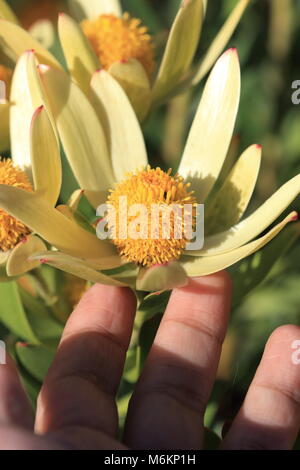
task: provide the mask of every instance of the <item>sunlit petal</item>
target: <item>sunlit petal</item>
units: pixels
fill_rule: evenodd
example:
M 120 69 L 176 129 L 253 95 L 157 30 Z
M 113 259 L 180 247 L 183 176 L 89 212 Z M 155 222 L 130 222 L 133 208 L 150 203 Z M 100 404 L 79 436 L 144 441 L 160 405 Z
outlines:
M 220 254 L 215 256 L 193 258 L 187 258 L 187 261 L 182 261 L 182 265 L 189 276 L 201 276 L 208 275 L 226 268 L 236 263 L 242 259 L 256 252 L 268 243 L 290 222 L 297 219 L 297 213 L 293 212 L 264 236 L 248 244 L 235 249 L 229 252 Z
M 238 224 L 227 231 L 208 237 L 206 237 L 204 247 L 199 253 L 191 251 L 189 254 L 195 256 L 199 255 L 204 256 L 214 255 L 233 250 L 253 239 L 261 233 L 272 224 L 300 193 L 300 174 L 285 184 L 261 206 L 249 216 Z
M 112 161 L 113 170 L 117 180 L 122 180 L 128 172 L 134 172 L 138 169 L 145 167 L 148 163 L 146 150 L 143 135 L 136 116 L 124 91 L 117 81 L 105 71 L 103 70 L 94 74 L 91 84 L 95 99 L 101 109 L 102 122 L 110 139 L 109 145 Z
M 33 51 L 26 51 L 20 58 L 16 66 L 13 78 L 11 93 L 12 104 L 10 114 L 11 149 L 13 162 L 23 169 L 27 169 L 31 176 L 31 163 L 30 140 L 30 128 L 32 117 L 37 108 L 42 105 L 45 100 L 41 83 L 37 71 L 37 63 L 35 55 Z
M 44 66 L 40 66 L 40 71 L 42 79 L 49 101 L 50 105 L 65 152 L 74 174 L 81 188 L 87 190 L 98 191 L 105 190 L 113 186 L 113 175 L 105 136 L 99 120 L 93 107 L 87 98 L 77 85 L 70 79 L 66 73 Z
M 195 191 L 198 202 L 204 202 L 219 174 L 223 165 L 231 140 L 236 118 L 240 96 L 240 67 L 236 49 L 230 49 L 223 54 L 214 67 L 207 82 L 190 132 L 179 169 L 180 175 L 192 182 L 192 187 Z
M 62 170 L 60 156 L 60 148 L 50 120 L 44 107 L 39 107 L 33 117 L 31 125 L 31 155 L 33 178 L 35 190 L 40 192 L 49 204 L 55 206 L 59 196 L 62 180 Z

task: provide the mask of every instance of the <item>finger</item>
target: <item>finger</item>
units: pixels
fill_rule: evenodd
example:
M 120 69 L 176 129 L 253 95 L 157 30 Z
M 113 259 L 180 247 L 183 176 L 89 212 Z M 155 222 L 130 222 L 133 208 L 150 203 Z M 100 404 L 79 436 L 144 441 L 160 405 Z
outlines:
M 238 449 L 253 450 L 257 449 L 278 450 L 291 449 L 299 431 L 300 423 L 300 328 L 290 325 L 278 328 L 271 336 L 266 346 L 262 360 L 247 394 L 243 405 L 225 439 L 223 445 L 223 449 Z M 297 346 L 298 340 L 298 351 L 291 349 L 293 345 Z
M 77 427 L 88 428 L 105 432 L 112 436 L 116 435 L 118 424 L 117 412 L 115 402 L 115 395 L 118 388 L 126 354 L 132 330 L 136 304 L 135 296 L 131 290 L 109 286 L 95 285 L 84 296 L 67 323 L 56 357 L 47 377 L 39 398 L 36 425 L 37 432 L 44 433 L 50 431 Z
M 0 426 L 0 450 L 65 450 L 66 448 L 62 445 L 55 441 L 47 440 L 40 436 L 37 436 L 27 430 L 22 429 L 11 426 L 6 426 L 2 428 Z
M 6 426 L 2 428 L 0 426 L 0 450 L 108 450 L 126 450 L 126 448 L 116 441 L 99 431 L 79 428 L 69 430 L 68 436 L 59 432 L 55 435 L 39 436 L 26 430 L 10 426 Z
M 6 360 L 6 364 L 0 366 L 0 425 L 15 425 L 30 429 L 33 428 L 33 412 L 27 397 L 21 385 L 15 364 L 7 353 Z
M 200 449 L 203 432 L 202 420 L 206 404 L 209 398 L 221 351 L 221 347 L 225 334 L 230 303 L 231 283 L 226 271 L 214 275 L 191 280 L 188 287 L 174 290 L 159 329 L 134 396 L 130 404 L 124 442 L 132 448 L 163 449 Z

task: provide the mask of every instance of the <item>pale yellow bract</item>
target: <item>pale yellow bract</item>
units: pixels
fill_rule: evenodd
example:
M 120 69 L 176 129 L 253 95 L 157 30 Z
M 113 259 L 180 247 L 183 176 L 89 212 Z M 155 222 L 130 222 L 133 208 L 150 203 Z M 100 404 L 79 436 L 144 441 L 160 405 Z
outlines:
M 34 192 L 30 193 L 11 186 L 0 185 L 0 207 L 27 226 L 35 238 L 39 237 L 53 248 L 39 251 L 33 246 L 30 254 L 21 247 L 7 266 L 8 275 L 17 275 L 19 271 L 30 268 L 30 263 L 45 263 L 90 281 L 118 285 L 129 285 L 139 290 L 159 291 L 185 285 L 190 277 L 210 274 L 230 266 L 260 249 L 276 236 L 288 223 L 296 219 L 297 214 L 293 212 L 262 235 L 300 193 L 300 174 L 285 184 L 257 210 L 243 219 L 255 186 L 261 161 L 261 146 L 251 145 L 240 157 L 220 189 L 212 192 L 224 163 L 233 134 L 240 97 L 240 69 L 237 51 L 229 48 L 218 60 L 209 76 L 189 134 L 178 171 L 182 184 L 189 183 L 197 202 L 205 204 L 207 219 L 213 221 L 201 251 L 185 251 L 178 259 L 158 266 L 144 267 L 131 263 L 126 265 L 111 241 L 98 239 L 96 234 L 78 225 L 76 211 L 83 193 L 95 208 L 108 199 L 109 191 L 119 186 L 128 177 L 128 173 L 134 174 L 149 166 L 148 158 L 140 125 L 128 98 L 120 84 L 106 70 L 95 72 L 92 77 L 88 98 L 79 86 L 63 71 L 48 64 L 38 66 L 33 51 L 23 54 L 17 64 L 12 87 L 16 110 L 20 105 L 24 111 L 13 118 L 19 124 L 12 128 L 12 140 L 17 139 L 24 149 L 29 149 L 28 171 L 32 173 Z M 81 189 L 73 195 L 68 205 L 55 208 L 61 181 L 57 136 L 61 141 L 70 165 Z M 42 105 L 34 115 L 29 135 L 25 132 L 34 110 Z

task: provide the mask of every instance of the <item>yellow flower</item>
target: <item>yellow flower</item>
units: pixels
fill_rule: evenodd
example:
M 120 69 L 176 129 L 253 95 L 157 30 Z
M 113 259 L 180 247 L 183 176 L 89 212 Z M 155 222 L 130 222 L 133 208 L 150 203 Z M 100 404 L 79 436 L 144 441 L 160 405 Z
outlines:
M 127 94 L 138 117 L 142 120 L 147 116 L 153 107 L 191 86 L 196 85 L 210 69 L 228 42 L 250 0 L 237 0 L 237 4 L 199 64 L 192 65 L 199 42 L 206 9 L 206 0 L 183 0 L 171 28 L 161 63 L 156 67 L 152 39 L 146 27 L 142 26 L 139 19 L 133 18 L 127 13 L 122 13 L 119 0 L 70 0 L 69 4 L 76 20 L 65 14 L 60 15 L 58 23 L 58 33 L 70 74 L 83 91 L 87 94 L 92 76 L 97 69 L 104 68 L 119 82 Z M 34 49 L 40 62 L 44 64 L 60 68 L 56 59 L 32 36 L 21 28 L 3 0 L 0 0 L 0 14 L 5 20 L 1 20 L 0 35 L 13 55 L 19 57 L 27 50 Z M 157 74 L 152 72 L 157 68 Z
M 56 249 L 29 256 L 29 261 L 46 263 L 89 281 L 129 285 L 139 290 L 158 291 L 186 284 L 189 276 L 207 275 L 228 267 L 262 248 L 290 222 L 298 216 L 294 211 L 270 229 L 266 231 L 298 195 L 300 190 L 300 174 L 285 184 L 259 208 L 242 220 L 255 186 L 261 162 L 261 146 L 252 145 L 244 151 L 220 189 L 212 191 L 222 169 L 232 137 L 240 98 L 240 68 L 236 49 L 230 49 L 220 57 L 209 76 L 188 137 L 177 174 L 149 167 L 143 136 L 138 121 L 127 97 L 119 83 L 106 71 L 95 72 L 91 82 L 90 101 L 76 84 L 63 71 L 47 66 L 39 66 L 40 81 L 30 81 L 30 93 L 25 100 L 30 102 L 39 94 L 54 122 L 71 167 L 82 189 L 73 195 L 68 205 L 54 209 L 47 201 L 17 188 L 0 186 L 0 207 L 22 222 Z M 125 239 L 120 245 L 117 235 L 112 241 L 98 239 L 94 229 L 81 221 L 78 226 L 77 207 L 83 193 L 95 208 L 109 200 L 114 206 L 118 196 L 129 198 L 129 202 L 140 203 L 164 202 L 167 207 L 173 200 L 181 205 L 199 203 L 205 205 L 206 219 L 208 228 L 202 248 L 192 251 L 186 245 L 186 240 L 182 239 L 179 245 L 172 231 L 167 245 L 161 238 L 141 241 Z M 22 57 L 18 65 L 13 88 L 25 77 L 31 77 L 36 69 L 30 53 Z M 40 158 L 49 153 L 49 145 L 42 139 L 37 146 Z
M 131 18 L 128 13 L 124 13 L 122 17 L 118 17 L 112 14 L 104 14 L 92 20 L 84 20 L 81 25 L 84 32 L 88 38 L 103 68 L 107 70 L 115 63 L 121 62 L 128 62 L 131 58 L 140 62 L 146 71 L 150 79 L 155 68 L 154 53 L 154 48 L 151 37 L 148 32 L 148 30 L 145 26 L 141 26 L 141 21 L 135 18 Z

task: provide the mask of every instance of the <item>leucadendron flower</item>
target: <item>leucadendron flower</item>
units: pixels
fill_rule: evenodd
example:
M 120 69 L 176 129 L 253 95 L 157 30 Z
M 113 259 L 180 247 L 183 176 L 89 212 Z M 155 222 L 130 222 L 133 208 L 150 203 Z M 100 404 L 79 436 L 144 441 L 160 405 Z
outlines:
M 40 261 L 90 281 L 128 285 L 142 291 L 159 291 L 185 285 L 189 276 L 207 275 L 228 267 L 262 248 L 290 222 L 298 217 L 294 211 L 266 232 L 300 192 L 300 174 L 289 181 L 252 214 L 241 220 L 247 208 L 255 186 L 261 161 L 261 146 L 251 145 L 239 158 L 221 188 L 216 191 L 215 186 L 226 158 L 234 129 L 240 96 L 240 69 L 237 51 L 230 48 L 217 62 L 208 79 L 192 125 L 177 173 L 149 166 L 144 140 L 138 121 L 127 97 L 119 83 L 106 71 L 98 71 L 92 77 L 89 100 L 79 87 L 63 71 L 43 65 L 38 65 L 39 79 L 31 80 L 36 72 L 33 53 L 27 53 L 20 60 L 13 85 L 25 77 L 30 77 L 30 92 L 22 101 L 32 102 L 37 95 L 54 122 L 71 167 L 82 189 L 74 193 L 68 205 L 55 209 L 40 198 L 15 187 L 0 187 L 0 207 L 16 218 L 56 249 L 30 255 L 25 262 Z M 207 231 L 203 248 L 196 251 L 186 251 L 186 240 L 171 238 L 122 239 L 102 240 L 97 238 L 96 229 L 80 218 L 76 208 L 84 195 L 95 208 L 106 201 L 117 208 L 118 197 L 127 197 L 129 204 L 161 204 L 165 207 L 178 204 L 182 207 L 197 202 L 205 205 L 205 224 Z M 41 138 L 39 150 L 40 155 L 49 151 Z
M 190 86 L 196 85 L 210 69 L 228 42 L 250 0 L 238 0 L 236 6 L 216 37 L 200 63 L 192 65 L 199 42 L 208 0 L 183 0 L 173 23 L 165 48 L 161 63 L 157 64 L 153 37 L 139 19 L 131 17 L 128 12 L 122 12 L 119 0 L 69 0 L 69 6 L 74 18 L 66 14 L 61 14 L 58 23 L 58 33 L 69 71 L 73 78 L 85 93 L 88 93 L 90 81 L 94 72 L 102 68 L 107 71 L 118 81 L 126 92 L 140 120 L 144 119 L 149 113 L 152 107 L 179 93 Z M 0 35 L 10 56 L 20 57 L 26 50 L 33 49 L 42 63 L 52 66 L 60 67 L 55 58 L 32 36 L 12 21 L 12 16 L 8 11 L 8 6 L 1 0 L 0 5 L 0 14 L 4 19 L 0 21 Z

